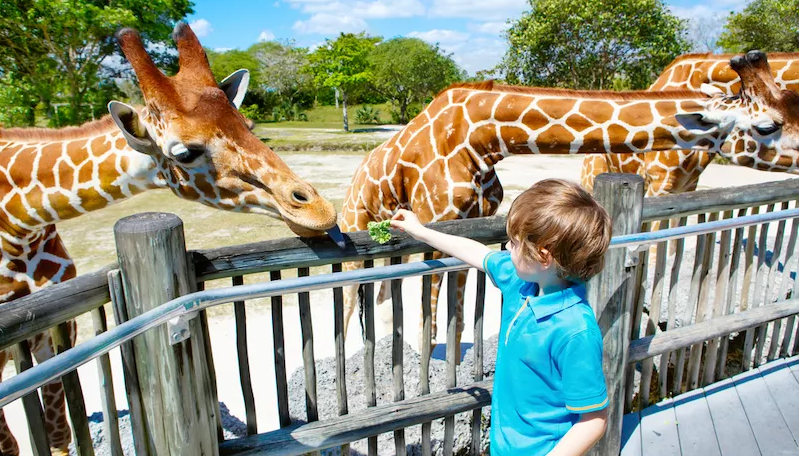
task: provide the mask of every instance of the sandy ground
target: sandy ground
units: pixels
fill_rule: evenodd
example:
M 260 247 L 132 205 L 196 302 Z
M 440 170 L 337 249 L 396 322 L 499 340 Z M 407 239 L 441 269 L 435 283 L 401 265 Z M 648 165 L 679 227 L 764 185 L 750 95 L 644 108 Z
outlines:
M 188 248 L 209 248 L 291 235 L 287 228 L 278 222 L 253 216 L 224 213 L 179 200 L 167 192 L 153 191 L 123 203 L 60 225 L 60 231 L 82 274 L 114 261 L 115 257 L 112 231 L 113 223 L 121 217 L 141 211 L 154 210 L 174 212 L 184 219 Z M 278 428 L 272 356 L 272 328 L 268 302 L 248 302 L 247 320 L 252 380 L 256 387 L 255 396 L 259 433 Z M 246 421 L 235 352 L 235 323 L 229 305 L 212 313 L 209 321 L 218 383 L 219 400 L 227 405 L 231 414 Z M 339 207 L 352 174 L 363 158 L 363 154 L 318 152 L 308 153 L 283 153 L 283 158 L 292 169 L 312 183 Z M 544 178 L 557 177 L 579 181 L 582 157 L 541 156 L 537 157 L 512 157 L 499 163 L 496 168 L 506 191 L 506 199 L 499 212 L 506 212 L 511 200 L 531 184 Z M 326 290 L 311 293 L 314 336 L 314 349 L 317 359 L 334 356 L 332 291 Z M 700 180 L 700 188 L 711 188 L 788 179 L 788 175 L 767 173 L 731 166 L 711 165 Z M 284 308 L 287 372 L 302 368 L 300 328 L 296 299 L 287 299 Z M 417 349 L 421 279 L 406 279 L 403 289 L 405 340 Z M 99 386 L 96 363 L 92 361 L 79 369 L 88 415 L 100 410 Z M 23 448 L 23 455 L 31 454 L 21 400 L 4 408 L 11 429 Z M 498 291 L 490 285 L 487 291 L 484 338 L 498 332 Z M 127 410 L 118 349 L 111 352 L 118 410 Z M 346 347 L 348 357 L 362 347 L 359 326 L 355 317 L 350 326 Z M 378 324 L 377 339 L 390 333 L 388 326 L 391 305 L 380 305 L 377 316 L 384 322 Z M 464 345 L 473 342 L 472 328 L 474 317 L 467 305 L 466 330 L 463 336 Z M 446 305 L 439 306 L 439 341 L 445 341 Z M 81 318 L 79 342 L 91 335 L 91 319 Z M 474 272 L 472 270 L 467 288 L 466 302 L 474 302 Z M 434 356 L 443 358 L 444 344 L 437 346 Z M 13 367 L 6 366 L 4 378 L 14 375 Z M 226 286 L 225 281 L 210 286 Z M 257 275 L 249 281 L 261 279 Z

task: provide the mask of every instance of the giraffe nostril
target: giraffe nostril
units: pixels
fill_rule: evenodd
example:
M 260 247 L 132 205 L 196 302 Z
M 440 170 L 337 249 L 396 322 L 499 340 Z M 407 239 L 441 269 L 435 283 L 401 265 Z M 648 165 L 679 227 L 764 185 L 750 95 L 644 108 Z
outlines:
M 294 201 L 299 203 L 302 204 L 306 204 L 308 203 L 310 199 L 306 193 L 302 191 L 293 191 L 292 193 L 292 197 Z

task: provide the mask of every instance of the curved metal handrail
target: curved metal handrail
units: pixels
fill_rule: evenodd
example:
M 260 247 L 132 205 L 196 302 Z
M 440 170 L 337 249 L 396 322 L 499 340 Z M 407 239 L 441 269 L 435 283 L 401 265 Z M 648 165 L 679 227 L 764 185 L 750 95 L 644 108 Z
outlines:
M 130 320 L 34 367 L 0 383 L 0 408 L 75 369 L 89 361 L 106 353 L 136 336 L 173 319 L 187 316 L 207 308 L 226 303 L 330 288 L 462 270 L 467 264 L 454 258 L 446 258 L 439 260 L 434 260 L 289 279 L 277 281 L 200 291 L 177 298 Z M 611 248 L 627 248 L 635 250 L 647 245 L 690 236 L 710 233 L 799 217 L 799 209 L 784 210 L 650 232 L 618 236 L 611 239 Z

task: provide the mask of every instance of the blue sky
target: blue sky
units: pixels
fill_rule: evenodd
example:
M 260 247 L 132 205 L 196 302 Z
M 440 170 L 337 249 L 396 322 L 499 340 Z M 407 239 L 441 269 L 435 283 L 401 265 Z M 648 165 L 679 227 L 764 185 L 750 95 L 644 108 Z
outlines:
M 398 36 L 415 36 L 432 43 L 439 43 L 444 50 L 453 54 L 454 59 L 472 75 L 478 70 L 491 68 L 502 56 L 506 47 L 502 34 L 508 18 L 517 18 L 528 6 L 527 0 L 235 0 L 195 0 L 195 12 L 188 19 L 204 46 L 219 50 L 238 48 L 243 49 L 260 40 L 281 39 L 293 39 L 298 45 L 312 47 L 324 42 L 325 38 L 334 38 L 340 32 L 359 32 L 364 30 L 371 34 L 388 38 Z M 676 15 L 696 21 L 707 21 L 718 28 L 718 17 L 732 11 L 741 11 L 747 0 L 665 0 Z

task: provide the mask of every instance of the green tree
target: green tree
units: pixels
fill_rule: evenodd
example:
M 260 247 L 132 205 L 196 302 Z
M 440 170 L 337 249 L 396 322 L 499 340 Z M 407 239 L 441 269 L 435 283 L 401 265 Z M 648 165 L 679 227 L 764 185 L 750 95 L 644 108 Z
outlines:
M 123 26 L 135 27 L 151 43 L 169 43 L 173 22 L 192 12 L 191 0 L 20 0 L 13 2 L 1 2 L 0 14 L 0 61 L 3 65 L 3 77 L 13 73 L 15 81 L 25 81 L 29 87 L 41 87 L 43 77 L 63 85 L 56 96 L 65 98 L 70 104 L 70 123 L 79 123 L 89 116 L 94 97 L 90 93 L 101 87 L 103 61 L 118 52 L 112 35 Z M 54 71 L 48 74 L 39 71 L 43 64 Z M 161 52 L 157 59 L 167 57 L 167 52 Z
M 309 65 L 305 68 L 312 74 L 317 85 L 324 87 L 337 88 L 340 94 L 342 103 L 344 130 L 349 131 L 347 108 L 348 95 L 355 89 L 368 83 L 371 79 L 371 66 L 368 58 L 377 43 L 382 39 L 378 37 L 370 37 L 364 33 L 356 34 L 342 34 L 335 40 L 327 39 L 325 43 L 309 55 Z
M 529 0 L 531 9 L 511 24 L 506 34 L 509 47 L 499 67 L 508 82 L 532 85 L 564 87 L 579 89 L 609 89 L 619 77 L 625 80 L 630 88 L 645 88 L 673 58 L 687 51 L 690 46 L 685 37 L 685 22 L 672 15 L 662 0 L 622 0 L 612 1 L 554 0 Z
M 250 52 L 235 49 L 222 52 L 215 51 L 205 48 L 206 53 L 212 72 L 217 80 L 220 81 L 237 70 L 244 69 L 249 70 L 250 76 L 250 87 L 258 87 L 261 83 L 262 78 L 260 71 L 259 63 Z
M 377 44 L 370 56 L 372 67 L 372 84 L 377 92 L 389 99 L 396 105 L 400 113 L 399 118 L 401 123 L 406 123 L 408 107 L 415 102 L 422 102 L 425 98 L 433 95 L 453 82 L 464 79 L 465 74 L 449 56 L 444 54 L 437 45 L 433 46 L 417 38 L 405 38 L 399 37 Z
M 292 106 L 297 102 L 297 98 L 302 92 L 313 92 L 313 76 L 304 70 L 308 65 L 308 49 L 297 47 L 293 41 L 279 42 L 273 40 L 252 45 L 248 50 L 258 64 L 262 75 L 262 86 L 268 90 L 273 90 L 277 92 L 282 102 Z
M 799 0 L 754 0 L 746 6 L 742 12 L 730 14 L 725 29 L 718 40 L 718 44 L 728 52 L 738 53 L 756 49 L 766 52 L 799 52 Z

